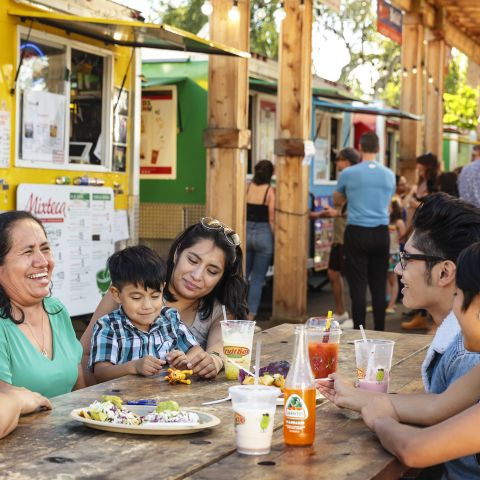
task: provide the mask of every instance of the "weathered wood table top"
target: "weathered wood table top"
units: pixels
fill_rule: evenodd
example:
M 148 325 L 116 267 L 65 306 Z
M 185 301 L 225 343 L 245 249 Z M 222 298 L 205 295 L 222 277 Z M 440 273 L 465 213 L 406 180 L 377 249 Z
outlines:
M 22 418 L 16 430 L 0 442 L 0 479 L 27 479 L 45 480 L 56 479 L 177 479 L 189 477 L 200 479 L 263 478 L 285 478 L 289 477 L 343 479 L 397 478 L 407 469 L 382 448 L 375 436 L 367 429 L 357 413 L 341 410 L 326 401 L 317 407 L 316 439 L 313 446 L 304 448 L 286 447 L 283 443 L 283 410 L 277 407 L 271 454 L 258 457 L 236 454 L 232 411 L 230 402 L 209 406 L 201 406 L 202 402 L 223 398 L 228 395 L 228 387 L 234 382 L 227 382 L 222 374 L 213 381 L 196 380 L 190 385 L 168 385 L 161 375 L 153 378 L 128 376 L 54 398 L 52 412 L 42 412 Z M 153 397 L 176 400 L 183 407 L 211 413 L 220 418 L 221 425 L 195 434 L 172 436 L 147 436 L 109 433 L 88 428 L 69 418 L 72 409 L 87 406 L 104 394 L 120 395 L 125 401 Z M 380 332 L 366 332 L 369 337 L 395 340 L 391 387 L 391 392 L 422 390 L 420 367 L 431 336 Z M 274 360 L 290 360 L 293 354 L 294 324 L 284 324 L 257 334 L 262 337 L 262 366 Z M 355 368 L 353 340 L 361 337 L 359 331 L 346 331 L 342 338 L 338 370 L 343 374 L 354 378 Z

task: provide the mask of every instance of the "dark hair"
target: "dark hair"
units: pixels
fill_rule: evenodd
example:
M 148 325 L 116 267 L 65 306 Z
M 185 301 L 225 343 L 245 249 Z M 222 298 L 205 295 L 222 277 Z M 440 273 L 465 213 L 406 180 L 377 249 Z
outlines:
M 255 165 L 254 170 L 254 175 L 252 181 L 255 185 L 269 184 L 271 180 L 273 174 L 274 168 L 272 162 L 268 160 L 261 160 Z
M 134 285 L 142 287 L 146 290 L 149 288 L 156 291 L 162 291 L 166 277 L 166 264 L 155 251 L 146 246 L 140 245 L 126 248 L 111 255 L 108 261 L 108 267 L 110 274 L 112 285 L 120 290 L 127 285 Z
M 476 144 L 474 145 L 472 150 L 475 151 L 479 152 L 480 154 L 480 144 Z
M 360 162 L 361 160 L 361 156 L 359 152 L 354 148 L 350 147 L 345 147 L 347 148 L 344 148 L 338 152 L 336 160 L 343 159 L 347 161 L 352 165 L 354 165 Z
M 437 156 L 430 152 L 428 152 L 417 157 L 416 162 L 417 163 L 425 167 L 426 172 L 425 177 L 421 176 L 420 179 L 422 181 L 426 181 L 427 186 L 427 190 L 429 194 L 438 191 L 437 186 L 437 178 L 439 171 L 440 166 L 438 161 Z
M 367 153 L 378 153 L 379 149 L 379 140 L 377 134 L 372 131 L 368 131 L 361 135 L 359 143 L 361 147 L 362 152 Z
M 200 301 L 199 312 L 202 319 L 208 318 L 212 313 L 215 300 L 224 305 L 227 310 L 234 314 L 236 318 L 241 319 L 246 318 L 247 312 L 246 296 L 247 286 L 243 272 L 243 254 L 240 246 L 236 247 L 229 243 L 222 229 L 208 229 L 200 223 L 196 223 L 182 232 L 172 243 L 167 261 L 167 281 L 164 291 L 164 299 L 175 303 L 176 299 L 169 288 L 175 266 L 175 262 L 184 250 L 203 240 L 210 240 L 225 253 L 225 269 L 222 277 L 213 290 Z
M 458 198 L 459 194 L 457 182 L 457 173 L 452 171 L 450 172 L 444 172 L 439 175 L 437 179 L 437 187 L 438 191 L 443 192 Z
M 29 212 L 25 211 L 10 211 L 0 214 L 0 266 L 4 265 L 5 259 L 12 247 L 11 232 L 15 225 L 17 223 L 21 221 L 32 221 L 38 224 L 46 235 L 45 229 L 42 223 L 33 215 Z M 10 318 L 14 323 L 19 324 L 23 323 L 25 318 L 23 311 L 18 306 L 17 308 L 20 312 L 21 316 L 19 320 L 15 320 L 13 317 L 12 307 L 10 299 L 1 285 L 0 286 L 0 318 Z M 43 302 L 42 299 L 42 304 L 45 311 L 48 313 Z
M 390 224 L 394 223 L 398 220 L 403 220 L 403 217 L 402 208 L 399 202 L 395 197 L 391 201 L 391 205 L 392 211 L 390 214 Z
M 477 242 L 464 249 L 460 254 L 458 258 L 456 276 L 456 286 L 463 291 L 464 298 L 461 310 L 466 311 L 476 296 L 480 294 L 480 242 Z
M 442 257 L 456 263 L 460 252 L 473 243 L 480 241 L 480 209 L 466 202 L 441 192 L 428 195 L 414 213 L 413 220 L 413 231 L 412 243 L 417 249 L 426 254 Z M 428 279 L 435 263 L 427 261 Z

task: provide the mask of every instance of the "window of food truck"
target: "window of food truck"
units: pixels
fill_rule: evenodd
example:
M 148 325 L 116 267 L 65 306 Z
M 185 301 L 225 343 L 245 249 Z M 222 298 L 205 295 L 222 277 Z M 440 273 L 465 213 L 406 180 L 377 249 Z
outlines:
M 111 136 L 111 123 L 112 100 L 108 92 L 112 92 L 112 56 L 110 52 L 42 32 L 29 34 L 22 28 L 20 35 L 20 59 L 23 56 L 17 84 L 18 89 L 17 102 L 17 166 L 61 169 L 105 171 L 110 169 L 112 145 Z

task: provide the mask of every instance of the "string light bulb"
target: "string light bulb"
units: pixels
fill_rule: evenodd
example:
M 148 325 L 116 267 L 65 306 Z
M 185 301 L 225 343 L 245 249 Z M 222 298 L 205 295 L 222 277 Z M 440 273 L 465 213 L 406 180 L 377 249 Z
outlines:
M 433 77 L 431 76 L 433 75 L 429 75 L 428 82 L 430 84 L 432 84 L 434 81 Z
M 280 4 L 280 8 L 275 11 L 274 13 L 274 17 L 277 22 L 282 22 L 286 17 L 286 12 L 284 7 L 284 3 L 283 0 Z
M 412 74 L 417 74 L 417 68 L 415 64 L 412 68 Z
M 231 8 L 228 12 L 228 16 L 231 21 L 235 21 L 235 22 L 239 21 L 240 17 L 240 13 L 238 7 L 238 0 L 233 0 L 233 4 Z
M 408 76 L 408 72 L 406 68 L 404 68 L 403 71 L 403 77 L 407 77 Z
M 213 7 L 210 1 L 209 0 L 205 0 L 201 7 L 201 11 L 204 15 L 209 16 L 211 15 L 213 11 Z

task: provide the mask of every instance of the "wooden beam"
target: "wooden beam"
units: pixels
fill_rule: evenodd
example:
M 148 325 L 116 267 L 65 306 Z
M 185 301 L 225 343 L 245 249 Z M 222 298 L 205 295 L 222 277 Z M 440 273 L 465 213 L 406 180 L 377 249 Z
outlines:
M 444 82 L 445 60 L 445 42 L 440 38 L 429 40 L 427 48 L 427 80 L 425 86 L 426 93 L 425 112 L 425 151 L 429 151 L 435 154 L 442 163 L 443 154 L 443 98 Z
M 312 0 L 304 0 L 303 5 L 297 0 L 286 0 L 284 4 L 286 12 L 281 28 L 279 47 L 279 57 L 280 73 L 278 95 L 278 109 L 279 125 L 277 145 L 278 150 L 282 155 L 277 156 L 276 166 L 277 185 L 275 223 L 275 257 L 274 294 L 273 317 L 293 322 L 304 322 L 306 313 L 307 284 L 308 188 L 308 168 L 303 159 L 303 140 L 309 139 L 311 120 L 311 106 L 312 10 Z
M 447 21 L 445 24 L 444 33 L 445 42 L 452 47 L 455 47 L 463 53 L 470 59 L 476 63 L 480 63 L 480 44 L 471 39 L 466 33 L 464 33 L 456 27 L 450 22 Z
M 422 101 L 423 91 L 423 68 L 424 62 L 423 49 L 424 30 L 420 13 L 408 13 L 404 15 L 402 44 L 402 71 L 406 73 L 402 76 L 400 109 L 418 115 L 423 115 Z M 407 177 L 410 182 L 415 181 L 416 158 L 423 147 L 421 122 L 404 119 L 400 119 L 400 172 Z
M 208 96 L 208 127 L 205 134 L 205 145 L 207 149 L 207 171 L 206 210 L 207 214 L 218 218 L 235 229 L 245 245 L 245 182 L 247 162 L 247 148 L 249 148 L 249 138 L 247 113 L 248 109 L 248 59 L 211 55 L 209 59 Z M 232 5 L 231 0 L 212 0 L 213 12 L 210 18 L 210 39 L 249 52 L 249 41 L 250 9 L 249 0 L 238 0 L 238 7 L 240 15 L 239 20 L 233 20 L 228 17 L 228 12 Z
M 204 146 L 207 148 L 225 148 L 246 149 L 250 149 L 251 132 L 247 129 L 242 130 L 229 128 L 213 128 L 204 130 Z

